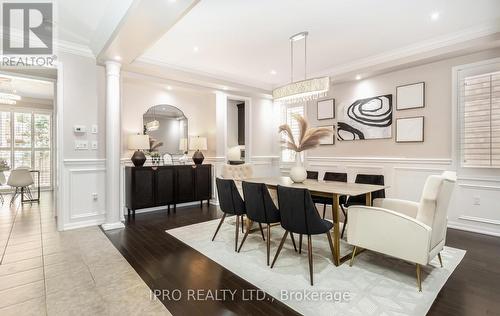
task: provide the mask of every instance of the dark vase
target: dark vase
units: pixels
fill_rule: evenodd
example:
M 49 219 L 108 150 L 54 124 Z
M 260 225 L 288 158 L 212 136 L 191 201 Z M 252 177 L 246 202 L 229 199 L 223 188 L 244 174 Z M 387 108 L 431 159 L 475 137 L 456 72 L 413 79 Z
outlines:
M 201 151 L 197 150 L 195 150 L 197 151 L 193 154 L 192 159 L 195 164 L 202 164 L 204 157 Z
M 136 167 L 138 167 L 143 166 L 146 160 L 146 158 L 145 154 L 141 151 L 137 150 L 137 152 L 136 150 L 131 158 L 131 160 Z

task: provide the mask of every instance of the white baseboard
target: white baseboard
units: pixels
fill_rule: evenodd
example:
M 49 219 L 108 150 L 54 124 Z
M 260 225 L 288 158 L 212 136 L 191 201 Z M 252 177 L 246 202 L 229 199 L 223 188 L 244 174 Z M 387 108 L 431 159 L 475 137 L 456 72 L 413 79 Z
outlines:
M 482 234 L 491 236 L 500 237 L 500 232 L 494 231 L 486 230 L 483 228 L 470 225 L 458 222 L 452 221 L 453 222 L 448 222 L 448 223 L 447 227 L 450 228 L 464 231 Z
M 92 226 L 98 226 L 104 223 L 104 218 L 100 218 L 98 219 L 94 219 L 85 221 L 81 221 L 74 223 L 65 223 L 63 227 L 63 231 L 77 229 Z
M 105 223 L 101 225 L 102 229 L 106 231 L 109 230 L 124 228 L 126 226 L 121 222 L 117 222 L 115 223 Z

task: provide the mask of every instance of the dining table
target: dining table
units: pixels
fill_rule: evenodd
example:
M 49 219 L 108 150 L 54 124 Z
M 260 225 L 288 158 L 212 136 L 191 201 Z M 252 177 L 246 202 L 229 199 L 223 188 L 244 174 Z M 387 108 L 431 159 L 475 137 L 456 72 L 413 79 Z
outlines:
M 277 189 L 277 186 L 283 186 L 297 188 L 308 189 L 313 196 L 318 196 L 332 198 L 332 210 L 333 230 L 332 234 L 334 246 L 334 264 L 337 266 L 351 258 L 352 252 L 342 257 L 341 258 L 340 243 L 340 231 L 339 214 L 340 210 L 339 199 L 340 196 L 352 196 L 365 195 L 366 199 L 366 205 L 371 207 L 372 199 L 372 193 L 381 190 L 388 188 L 388 186 L 345 182 L 330 181 L 307 179 L 301 183 L 295 183 L 288 177 L 280 176 L 282 177 L 258 177 L 244 180 L 248 182 L 263 183 L 270 189 Z

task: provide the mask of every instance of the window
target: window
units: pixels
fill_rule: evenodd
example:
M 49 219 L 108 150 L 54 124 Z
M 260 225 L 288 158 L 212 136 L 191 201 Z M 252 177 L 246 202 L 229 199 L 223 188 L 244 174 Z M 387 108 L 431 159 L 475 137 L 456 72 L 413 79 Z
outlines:
M 292 114 L 296 114 L 304 116 L 304 105 L 291 105 L 289 106 L 282 106 L 281 119 L 282 124 L 288 124 L 292 131 L 295 140 L 299 139 L 299 125 L 296 120 L 292 119 Z M 281 160 L 284 162 L 295 162 L 295 152 L 291 150 L 287 149 L 282 149 L 281 154 Z M 281 139 L 285 140 L 285 136 L 281 135 Z
M 462 107 L 462 165 L 465 167 L 500 167 L 500 72 L 489 73 L 465 77 L 463 82 L 463 86 L 461 91 Z
M 40 185 L 43 187 L 50 187 L 52 183 L 51 170 L 51 114 L 27 111 L 5 111 L 0 111 L 0 160 L 5 160 L 10 168 L 27 167 L 35 169 L 40 171 Z M 10 172 L 6 171 L 4 176 L 8 177 Z

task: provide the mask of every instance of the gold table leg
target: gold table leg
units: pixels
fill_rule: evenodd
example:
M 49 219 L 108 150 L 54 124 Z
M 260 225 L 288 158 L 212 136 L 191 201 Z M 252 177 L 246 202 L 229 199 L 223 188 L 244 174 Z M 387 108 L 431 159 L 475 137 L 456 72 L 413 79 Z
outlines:
M 340 237 L 339 216 L 339 195 L 337 194 L 333 194 L 332 216 L 334 226 L 333 237 L 334 244 L 335 258 L 335 265 L 338 266 L 340 265 Z
M 366 193 L 366 206 L 372 206 L 372 193 L 370 192 L 368 193 Z

